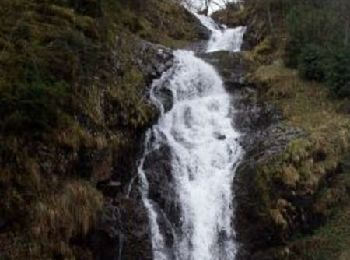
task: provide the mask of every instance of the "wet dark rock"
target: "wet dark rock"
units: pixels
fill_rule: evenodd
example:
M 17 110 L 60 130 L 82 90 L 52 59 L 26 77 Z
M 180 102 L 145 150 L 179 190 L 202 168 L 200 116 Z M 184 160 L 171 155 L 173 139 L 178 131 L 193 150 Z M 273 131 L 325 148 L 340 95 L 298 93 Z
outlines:
M 204 26 L 202 24 L 199 19 L 187 10 L 186 11 L 189 19 L 192 20 L 193 24 L 194 24 L 195 30 L 198 34 L 200 40 L 209 40 L 211 35 L 211 32 Z
M 154 90 L 154 94 L 156 95 L 158 100 L 162 103 L 164 110 L 164 112 L 167 112 L 172 108 L 173 104 L 173 94 L 171 90 L 166 87 L 167 83 L 168 82 L 164 82 L 162 86 L 156 87 L 158 88 Z
M 152 259 L 152 251 L 150 242 L 147 211 L 139 198 L 121 198 L 108 202 L 105 206 L 99 220 L 96 230 L 89 235 L 89 240 L 88 242 L 91 248 L 93 248 L 95 259 L 100 260 L 130 259 L 143 260 Z
M 218 138 L 220 140 L 225 140 L 226 138 L 226 136 L 224 135 L 219 135 Z
M 171 162 L 172 161 L 170 148 L 166 145 L 162 145 L 159 149 L 153 151 L 145 157 L 144 170 L 146 175 L 149 183 L 149 198 L 157 203 L 162 211 L 164 211 L 169 218 L 169 221 L 176 225 L 180 217 L 179 212 L 179 208 L 177 196 L 178 196 L 174 186 L 173 177 L 171 173 L 172 169 Z
M 187 47 L 186 49 L 193 51 L 196 53 L 205 53 L 205 52 L 207 49 L 208 45 L 208 41 L 206 40 L 199 40 L 201 41 L 197 41 L 192 43 L 188 46 Z
M 149 198 L 154 208 L 157 212 L 158 216 L 157 220 L 161 231 L 164 236 L 165 243 L 170 249 L 173 245 L 174 237 L 173 230 L 180 226 L 180 208 L 178 196 L 171 171 L 172 171 L 171 160 L 172 162 L 170 147 L 164 144 L 159 147 L 159 149 L 155 150 L 148 154 L 146 158 L 145 157 L 144 169 L 149 185 Z
M 200 56 L 215 67 L 223 78 L 226 88 L 230 91 L 247 86 L 246 73 L 250 65 L 248 61 L 243 57 L 242 53 L 235 53 L 224 51 L 216 52 L 201 54 Z
M 110 204 L 105 206 L 99 220 L 96 230 L 90 234 L 88 238 L 90 247 L 93 249 L 94 253 L 96 259 L 117 259 L 116 252 L 118 248 L 121 248 L 121 244 L 119 238 L 123 235 L 121 230 L 122 226 L 120 212 L 119 214 L 119 209 Z
M 218 140 L 225 140 L 226 139 L 226 135 L 218 133 L 216 133 L 215 136 Z
M 147 76 L 158 76 L 173 64 L 171 61 L 173 57 L 172 50 L 161 45 L 155 44 L 145 41 L 141 41 L 139 45 L 137 50 L 135 50 L 135 56 L 138 57 L 137 63 L 142 72 Z
M 159 78 L 162 74 L 162 73 L 169 69 L 173 64 L 173 51 L 170 49 L 162 45 L 156 44 L 151 43 L 146 41 L 141 41 L 140 45 L 135 54 L 135 57 L 142 57 L 137 60 L 138 66 L 146 77 L 146 84 L 150 84 L 154 78 Z
M 122 190 L 122 186 L 121 182 L 108 180 L 106 181 L 100 182 L 97 184 L 97 188 L 103 192 L 104 196 L 110 197 L 112 198 L 118 195 Z

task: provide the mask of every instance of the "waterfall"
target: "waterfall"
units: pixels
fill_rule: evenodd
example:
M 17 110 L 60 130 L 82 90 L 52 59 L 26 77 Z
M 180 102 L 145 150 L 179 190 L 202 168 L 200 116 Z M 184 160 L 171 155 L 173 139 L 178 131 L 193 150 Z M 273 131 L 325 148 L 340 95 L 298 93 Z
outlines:
M 209 1 L 208 10 L 209 15 L 221 9 L 224 9 L 226 6 L 227 5 L 231 3 L 236 3 L 241 1 L 239 0 L 217 0 L 213 1 Z M 185 2 L 185 6 L 190 9 L 194 12 L 204 10 L 206 7 L 205 1 L 201 0 L 188 0 L 186 1 Z
M 194 14 L 201 22 L 201 23 L 211 31 L 211 37 L 208 43 L 207 52 L 224 51 L 230 51 L 235 52 L 240 51 L 241 46 L 243 42 L 243 35 L 246 31 L 246 27 L 241 26 L 234 28 L 228 28 L 224 25 L 219 25 L 210 17 L 202 15 Z
M 153 82 L 150 93 L 151 101 L 158 107 L 160 114 L 158 123 L 148 130 L 145 139 L 145 151 L 138 168 L 144 204 L 148 210 L 152 237 L 153 259 L 158 260 L 176 259 L 181 260 L 233 260 L 236 254 L 235 233 L 232 227 L 232 222 L 234 210 L 232 204 L 233 199 L 232 186 L 236 167 L 243 153 L 238 141 L 240 134 L 233 128 L 232 124 L 234 113 L 229 95 L 225 90 L 222 79 L 213 67 L 198 57 L 191 51 L 178 50 L 174 52 L 175 61 L 174 66 L 159 79 Z M 244 28 L 229 29 L 218 26 L 211 18 L 198 16 L 202 23 L 213 32 L 208 44 L 207 52 L 222 50 L 231 51 L 238 51 L 242 42 Z M 169 184 L 159 182 L 159 179 L 166 179 Z

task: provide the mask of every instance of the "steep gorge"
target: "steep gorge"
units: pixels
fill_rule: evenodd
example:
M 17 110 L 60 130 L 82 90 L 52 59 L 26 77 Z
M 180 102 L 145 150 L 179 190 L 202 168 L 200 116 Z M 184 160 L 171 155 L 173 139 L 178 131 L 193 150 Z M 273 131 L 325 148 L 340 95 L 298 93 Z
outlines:
M 345 109 L 348 101 L 334 101 L 319 83 L 303 81 L 295 71 L 285 67 L 283 62 L 286 34 L 279 0 L 272 1 L 269 18 L 263 1 L 247 1 L 244 8 L 234 5 L 213 15 L 216 20 L 192 14 L 180 5 L 164 0 L 131 1 L 127 0 L 83 0 L 75 1 L 3 0 L 0 4 L 0 102 L 0 253 L 1 259 L 204 259 L 348 259 L 349 255 L 349 164 L 346 155 L 349 149 L 350 121 Z M 243 26 L 249 25 L 242 42 Z M 278 25 L 270 32 L 271 21 Z M 173 52 L 172 48 L 190 49 Z M 227 28 L 217 23 L 224 23 L 234 28 Z M 244 51 L 237 53 L 242 43 Z

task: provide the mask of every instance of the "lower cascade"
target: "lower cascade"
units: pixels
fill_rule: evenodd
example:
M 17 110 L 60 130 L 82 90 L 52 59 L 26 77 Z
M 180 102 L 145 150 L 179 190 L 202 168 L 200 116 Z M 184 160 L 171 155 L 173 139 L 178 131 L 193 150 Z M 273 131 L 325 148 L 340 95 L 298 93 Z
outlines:
M 139 174 L 144 203 L 148 211 L 152 236 L 153 259 L 158 260 L 176 259 L 181 260 L 231 260 L 235 258 L 237 248 L 232 220 L 234 216 L 233 200 L 234 196 L 232 186 L 236 168 L 243 152 L 239 144 L 240 134 L 233 127 L 234 110 L 232 104 L 230 95 L 226 92 L 222 79 L 213 67 L 190 51 L 180 50 L 174 52 L 175 60 L 173 67 L 165 73 L 160 79 L 153 82 L 150 94 L 151 100 L 158 108 L 160 112 L 159 121 L 146 133 L 144 154 L 139 163 Z M 212 31 L 212 37 L 209 41 L 207 52 L 220 50 L 239 51 L 245 28 L 227 29 L 215 29 L 210 18 L 199 17 L 203 24 Z

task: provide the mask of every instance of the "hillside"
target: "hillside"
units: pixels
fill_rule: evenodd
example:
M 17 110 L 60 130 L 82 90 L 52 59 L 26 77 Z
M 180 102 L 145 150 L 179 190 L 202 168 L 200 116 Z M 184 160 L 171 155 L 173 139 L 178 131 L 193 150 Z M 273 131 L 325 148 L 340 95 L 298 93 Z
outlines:
M 119 242 L 119 237 L 123 233 L 128 245 L 123 248 L 126 259 L 145 258 L 150 248 L 147 229 L 147 217 L 143 206 L 136 200 L 117 195 L 124 192 L 135 174 L 135 163 L 143 132 L 154 120 L 157 113 L 145 98 L 150 81 L 158 76 L 172 64 L 172 54 L 164 46 L 177 47 L 207 36 L 207 32 L 199 24 L 197 20 L 180 6 L 164 0 L 131 1 L 91 0 L 68 1 L 62 0 L 3 0 L 0 4 L 0 190 L 0 259 L 84 259 L 113 257 Z
M 245 250 L 244 259 L 348 259 L 350 246 L 349 223 L 350 174 L 349 161 L 350 134 L 349 67 L 350 62 L 348 37 L 349 29 L 349 18 L 346 14 L 350 10 L 347 1 L 298 1 L 262 0 L 260 1 L 246 1 L 244 8 L 234 5 L 213 15 L 216 19 L 231 26 L 248 25 L 248 30 L 245 36 L 245 50 L 243 54 L 249 65 L 248 84 L 255 86 L 257 96 L 249 98 L 261 106 L 273 106 L 279 115 L 270 127 L 260 129 L 265 133 L 256 133 L 260 142 L 248 152 L 249 161 L 241 167 L 238 185 L 247 185 L 238 197 L 238 219 L 242 219 L 240 234 Z

